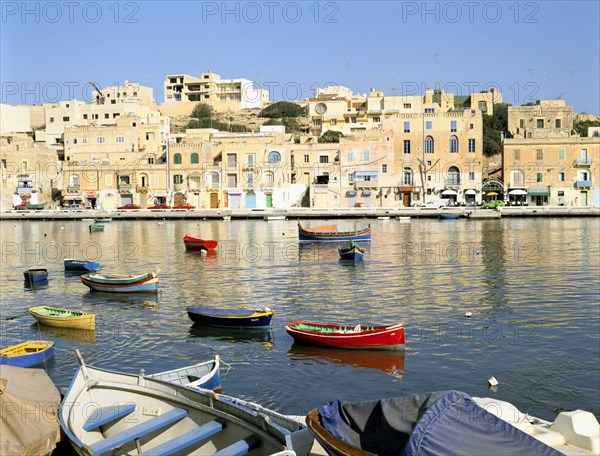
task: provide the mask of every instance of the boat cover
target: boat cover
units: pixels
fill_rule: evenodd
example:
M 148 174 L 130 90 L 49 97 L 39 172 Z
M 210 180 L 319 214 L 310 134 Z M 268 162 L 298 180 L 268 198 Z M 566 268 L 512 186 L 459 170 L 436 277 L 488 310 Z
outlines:
M 528 454 L 556 456 L 562 454 L 478 406 L 467 394 L 459 391 L 444 391 L 417 395 L 352 403 L 340 399 L 318 407 L 322 425 L 337 438 L 362 450 L 379 455 L 423 456 L 428 455 L 461 455 L 519 455 Z
M 58 410 L 61 398 L 57 389 L 44 370 L 3 365 L 0 368 L 0 405 L 2 412 L 2 417 L 0 421 L 0 454 L 13 456 L 40 455 L 49 454 L 60 440 L 60 427 L 58 417 Z

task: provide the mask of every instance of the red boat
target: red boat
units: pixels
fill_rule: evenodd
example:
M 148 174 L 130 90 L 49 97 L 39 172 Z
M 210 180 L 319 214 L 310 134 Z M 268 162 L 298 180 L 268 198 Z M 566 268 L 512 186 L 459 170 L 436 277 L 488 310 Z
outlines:
M 405 343 L 404 327 L 402 323 L 390 326 L 376 326 L 320 324 L 297 320 L 287 324 L 285 328 L 295 342 L 317 346 L 358 349 L 364 348 L 386 350 L 403 350 Z
M 185 235 L 183 239 L 184 245 L 185 243 L 186 250 L 197 251 L 209 251 L 214 249 L 218 246 L 218 241 L 214 240 L 206 240 Z

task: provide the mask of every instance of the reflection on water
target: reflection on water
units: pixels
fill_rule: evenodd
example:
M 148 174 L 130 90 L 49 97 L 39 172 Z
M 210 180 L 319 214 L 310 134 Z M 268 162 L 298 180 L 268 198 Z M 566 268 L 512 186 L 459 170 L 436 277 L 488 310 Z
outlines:
M 270 348 L 274 346 L 272 332 L 270 329 L 254 329 L 250 330 L 241 328 L 228 328 L 214 327 L 196 324 L 191 324 L 189 331 L 189 337 L 196 338 L 211 338 L 220 341 L 235 343 L 245 343 L 258 342 L 265 346 Z
M 31 325 L 31 330 L 40 333 L 40 340 L 52 339 L 56 337 L 68 341 L 76 341 L 84 343 L 86 345 L 95 346 L 96 334 L 95 330 L 76 328 L 66 328 L 49 326 L 36 322 Z
M 404 373 L 405 355 L 404 351 L 362 350 L 355 349 L 349 350 L 321 347 L 316 347 L 294 343 L 288 351 L 287 356 L 289 360 L 305 362 L 307 361 L 322 362 L 324 361 L 335 364 L 344 364 L 363 369 L 375 369 L 380 370 L 401 380 Z
M 33 281 L 25 280 L 23 283 L 24 288 L 30 291 L 40 290 L 43 289 L 48 288 L 49 284 L 49 280 L 47 279 L 45 280 L 37 281 Z
M 90 291 L 82 293 L 82 299 L 91 303 L 99 304 L 104 303 L 110 303 L 134 306 L 145 308 L 154 308 L 158 307 L 159 296 L 155 293 L 114 293 L 98 291 Z

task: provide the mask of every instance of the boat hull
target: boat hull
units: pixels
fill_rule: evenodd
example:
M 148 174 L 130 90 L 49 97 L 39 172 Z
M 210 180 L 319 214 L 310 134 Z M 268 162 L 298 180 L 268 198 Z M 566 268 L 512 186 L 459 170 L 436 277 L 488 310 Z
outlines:
M 183 240 L 186 250 L 193 251 L 207 251 L 215 249 L 218 245 L 218 241 L 214 240 L 206 240 L 189 236 L 184 236 Z
M 338 252 L 341 259 L 346 260 L 350 260 L 354 261 L 361 260 L 364 254 L 365 250 L 361 247 L 357 245 L 352 241 L 348 241 L 346 245 L 338 247 Z
M 458 220 L 459 218 L 459 214 L 441 214 L 437 217 L 439 217 L 439 220 Z
M 29 308 L 29 313 L 40 323 L 48 326 L 55 327 L 92 330 L 95 329 L 95 314 L 80 312 L 72 312 L 66 309 L 60 309 L 43 306 Z
M 234 328 L 259 329 L 266 329 L 270 327 L 274 311 L 270 310 L 264 311 L 233 311 L 217 309 L 209 309 L 201 307 L 188 307 L 187 310 L 189 318 L 196 323 L 201 325 Z
M 331 325 L 314 323 L 303 321 L 295 321 L 287 324 L 285 328 L 289 335 L 298 343 L 316 346 L 336 348 L 354 349 L 403 350 L 405 346 L 405 335 L 402 323 L 390 326 L 366 326 L 358 328 L 350 325 Z
M 97 274 L 84 274 L 81 278 L 82 283 L 94 291 L 99 291 L 121 293 L 131 293 L 140 292 L 157 293 L 159 286 L 158 276 L 153 273 L 149 273 L 133 277 L 115 275 L 109 276 L 104 276 Z
M 98 270 L 100 266 L 99 262 L 94 262 L 82 260 L 66 259 L 64 261 L 64 267 L 66 271 L 85 271 L 92 272 Z
M 48 280 L 48 269 L 30 269 L 24 272 L 24 280 L 28 282 L 39 282 Z
M 304 229 L 299 223 L 298 225 L 299 241 L 326 242 L 334 242 L 354 240 L 355 241 L 371 241 L 371 230 L 370 226 L 361 230 L 351 231 L 313 231 Z
M 0 365 L 7 365 L 25 368 L 38 365 L 53 357 L 54 355 L 54 342 L 46 341 L 27 341 L 20 344 L 16 345 L 0 350 Z
M 214 359 L 209 361 L 193 365 L 149 375 L 147 377 L 172 383 L 191 388 L 212 390 L 217 392 L 221 392 L 220 359 L 217 354 Z
M 89 231 L 92 232 L 97 232 L 104 231 L 104 226 L 102 225 L 89 225 Z

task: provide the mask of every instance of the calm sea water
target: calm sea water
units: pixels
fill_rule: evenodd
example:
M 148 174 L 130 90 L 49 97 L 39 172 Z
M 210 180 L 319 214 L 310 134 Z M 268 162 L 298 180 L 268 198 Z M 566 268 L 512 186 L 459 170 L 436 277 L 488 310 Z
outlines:
M 223 361 L 222 380 L 225 393 L 247 399 L 288 414 L 302 414 L 332 399 L 362 400 L 447 389 L 459 389 L 475 396 L 491 396 L 514 403 L 521 411 L 552 420 L 559 410 L 582 408 L 600 416 L 600 219 L 553 218 L 468 221 L 412 220 L 408 222 L 370 220 L 373 233 L 362 264 L 339 262 L 335 244 L 298 244 L 296 221 L 114 221 L 101 233 L 89 233 L 85 221 L 1 221 L 2 260 L 1 265 L 0 343 L 4 347 L 30 338 L 55 340 L 57 353 L 44 367 L 59 388 L 68 385 L 77 367 L 74 349 L 79 349 L 89 365 L 129 372 L 155 372 L 203 361 L 218 353 Z M 296 319 L 344 323 L 406 323 L 406 352 L 353 352 L 296 346 L 284 330 L 285 323 Z M 64 256 L 100 260 L 104 273 L 140 273 L 160 268 L 160 294 L 127 296 L 89 292 L 76 276 L 63 272 Z M 249 334 L 193 326 L 184 309 L 191 304 L 235 309 L 270 307 L 275 310 L 272 331 Z M 26 310 L 33 305 L 49 305 L 97 313 L 97 330 L 91 333 L 39 327 Z M 185 252 L 182 239 L 185 234 L 220 240 L 218 251 L 211 255 Z M 36 265 L 49 268 L 49 283 L 32 289 L 24 286 L 22 270 Z M 338 228 L 354 228 L 354 221 L 338 220 Z M 493 375 L 500 383 L 496 389 L 489 389 L 487 379 Z M 332 223 L 314 220 L 306 225 Z

